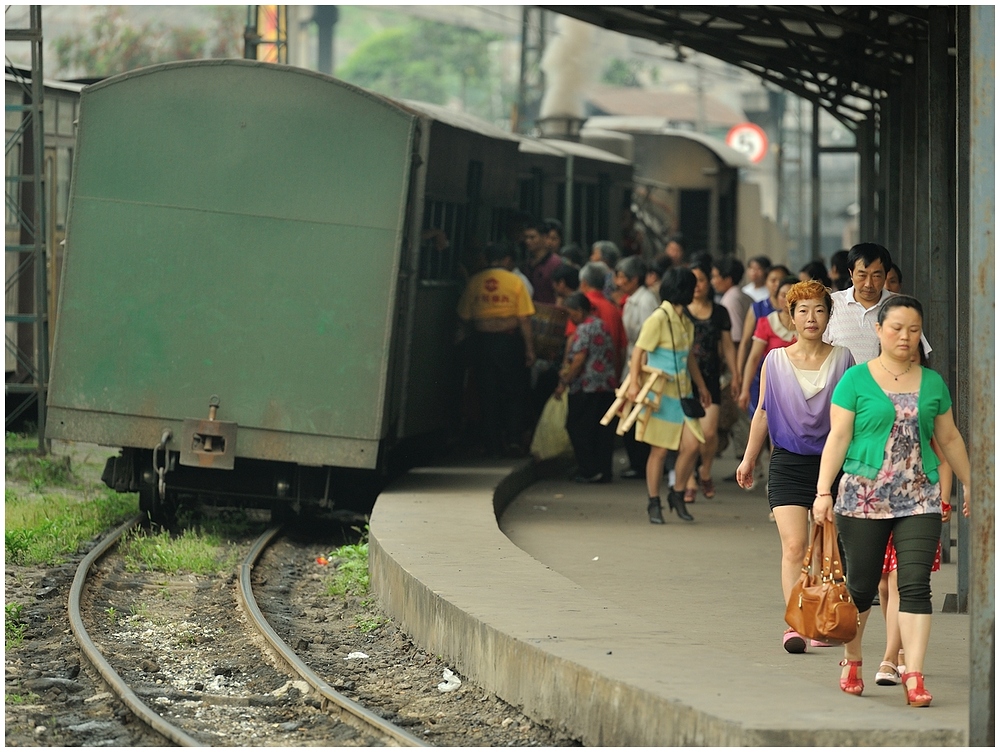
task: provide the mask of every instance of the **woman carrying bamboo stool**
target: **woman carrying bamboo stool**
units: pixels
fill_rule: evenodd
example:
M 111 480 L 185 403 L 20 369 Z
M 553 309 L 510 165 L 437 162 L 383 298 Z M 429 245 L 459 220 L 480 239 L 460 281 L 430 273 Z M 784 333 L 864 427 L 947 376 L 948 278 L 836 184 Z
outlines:
M 691 350 L 694 334 L 694 325 L 683 313 L 685 306 L 691 303 L 697 279 L 689 269 L 671 268 L 665 273 L 660 289 L 662 303 L 643 325 L 630 360 L 630 373 L 642 374 L 644 362 L 665 374 L 659 409 L 650 415 L 641 440 L 652 446 L 646 468 L 648 499 L 647 511 L 651 524 L 663 524 L 660 488 L 667 451 L 678 450 L 674 486 L 668 493 L 668 504 L 683 521 L 694 521 L 684 503 L 684 490 L 695 463 L 700 444 L 704 440 L 698 420 L 685 417 L 680 400 L 692 396 L 692 382 L 698 390 L 698 398 L 704 408 L 711 404 L 711 397 Z M 641 388 L 640 379 L 632 379 L 627 392 L 628 401 L 637 403 Z

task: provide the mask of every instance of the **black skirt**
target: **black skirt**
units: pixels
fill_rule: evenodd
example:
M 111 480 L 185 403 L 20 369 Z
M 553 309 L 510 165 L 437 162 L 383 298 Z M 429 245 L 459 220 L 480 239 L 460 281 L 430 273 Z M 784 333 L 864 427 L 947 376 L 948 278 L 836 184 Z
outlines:
M 771 509 L 780 506 L 799 506 L 811 509 L 814 501 L 821 459 L 820 455 L 800 455 L 775 446 L 771 458 L 768 475 L 768 501 Z

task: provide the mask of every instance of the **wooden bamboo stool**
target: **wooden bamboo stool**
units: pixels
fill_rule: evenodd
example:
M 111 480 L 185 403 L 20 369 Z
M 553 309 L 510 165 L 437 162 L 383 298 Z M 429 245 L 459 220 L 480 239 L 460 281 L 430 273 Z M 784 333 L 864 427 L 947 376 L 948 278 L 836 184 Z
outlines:
M 635 423 L 636 427 L 636 439 L 641 441 L 643 437 L 650 416 L 660 409 L 661 396 L 665 382 L 664 371 L 644 365 L 641 370 L 647 375 L 634 403 L 626 397 L 634 375 L 631 371 L 616 392 L 616 399 L 600 421 L 602 425 L 608 425 L 615 416 L 620 417 L 616 431 L 617 435 L 624 435 Z

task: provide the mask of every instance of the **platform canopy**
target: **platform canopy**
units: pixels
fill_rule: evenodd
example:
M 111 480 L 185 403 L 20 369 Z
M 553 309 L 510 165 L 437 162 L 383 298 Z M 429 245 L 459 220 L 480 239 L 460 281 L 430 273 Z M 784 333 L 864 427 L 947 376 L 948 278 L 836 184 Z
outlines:
M 546 8 L 616 32 L 692 49 L 748 71 L 806 99 L 817 102 L 848 126 L 865 119 L 874 101 L 883 97 L 901 83 L 905 73 L 912 70 L 919 43 L 926 43 L 929 21 L 927 7 L 907 6 L 880 7 L 864 6 L 634 6 L 566 5 Z

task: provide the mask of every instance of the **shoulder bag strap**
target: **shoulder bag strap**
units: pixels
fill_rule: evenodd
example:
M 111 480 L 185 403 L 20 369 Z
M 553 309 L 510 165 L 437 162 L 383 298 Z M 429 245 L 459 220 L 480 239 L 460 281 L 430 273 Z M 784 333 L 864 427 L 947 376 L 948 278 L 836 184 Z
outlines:
M 669 316 L 665 310 L 660 308 L 667 317 L 667 323 L 671 338 L 671 349 L 674 361 L 675 361 L 675 369 L 676 373 L 675 378 L 675 385 L 678 400 L 682 399 L 681 391 L 680 387 L 681 371 L 678 364 L 677 355 L 674 340 L 672 322 Z M 685 366 L 684 372 L 686 373 L 687 367 Z

